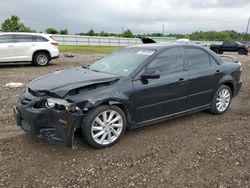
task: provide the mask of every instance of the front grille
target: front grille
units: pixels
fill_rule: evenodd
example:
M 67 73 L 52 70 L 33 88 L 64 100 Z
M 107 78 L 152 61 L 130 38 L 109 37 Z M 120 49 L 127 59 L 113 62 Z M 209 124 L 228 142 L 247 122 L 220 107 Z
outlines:
M 42 99 L 42 100 L 36 102 L 33 107 L 34 108 L 38 109 L 42 108 L 46 108 L 45 103 L 46 103 L 46 99 Z

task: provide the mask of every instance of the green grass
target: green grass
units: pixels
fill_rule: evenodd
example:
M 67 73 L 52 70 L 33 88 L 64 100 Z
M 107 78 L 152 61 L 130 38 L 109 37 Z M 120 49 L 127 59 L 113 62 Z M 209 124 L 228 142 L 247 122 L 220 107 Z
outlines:
M 65 45 L 59 45 L 59 48 L 60 52 L 64 52 L 81 53 L 97 53 L 106 54 L 110 53 L 119 48 L 120 47 L 106 46 L 81 46 Z

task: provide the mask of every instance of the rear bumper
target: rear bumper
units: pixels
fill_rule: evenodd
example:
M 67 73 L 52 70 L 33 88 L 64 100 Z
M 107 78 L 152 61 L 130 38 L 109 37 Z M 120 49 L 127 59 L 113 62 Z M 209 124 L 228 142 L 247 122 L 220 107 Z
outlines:
M 55 59 L 58 58 L 60 53 L 59 52 L 58 48 L 54 47 L 53 47 L 49 50 L 50 52 L 51 59 Z
M 29 133 L 36 137 L 43 139 L 50 143 L 66 147 L 73 147 L 74 132 L 75 128 L 80 126 L 82 118 L 81 115 L 69 113 L 68 111 L 55 111 L 57 110 L 42 108 L 44 109 L 37 109 L 19 104 L 14 108 L 14 115 L 16 120 L 17 126 L 20 126 L 24 131 Z
M 52 57 L 51 56 L 51 60 L 59 58 L 59 55 L 56 56 Z

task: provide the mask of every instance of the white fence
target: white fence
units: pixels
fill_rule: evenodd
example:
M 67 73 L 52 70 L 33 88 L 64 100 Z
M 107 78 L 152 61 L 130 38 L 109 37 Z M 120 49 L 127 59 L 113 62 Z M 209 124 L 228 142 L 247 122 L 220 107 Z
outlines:
M 53 38 L 61 45 L 67 45 L 86 46 L 127 46 L 131 45 L 142 44 L 141 39 L 137 38 L 132 38 L 112 37 L 108 37 L 94 36 L 90 36 L 70 35 L 53 35 Z M 177 39 L 169 37 L 152 37 L 152 39 L 158 42 L 175 42 Z M 210 41 L 190 41 L 190 43 L 203 45 L 204 46 L 208 46 L 212 43 L 214 42 Z
M 141 44 L 142 43 L 140 39 L 136 38 L 128 38 L 114 37 L 110 37 L 92 36 L 88 36 L 70 35 L 53 35 L 53 38 L 61 45 L 73 45 L 92 46 L 126 46 L 130 45 Z

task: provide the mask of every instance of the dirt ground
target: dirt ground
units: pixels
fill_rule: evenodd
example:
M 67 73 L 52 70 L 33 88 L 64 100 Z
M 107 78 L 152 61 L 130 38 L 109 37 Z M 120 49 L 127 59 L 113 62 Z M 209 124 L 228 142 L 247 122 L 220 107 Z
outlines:
M 38 140 L 24 133 L 15 124 L 12 112 L 12 108 L 16 103 L 19 96 L 24 88 L 12 89 L 4 87 L 9 82 L 21 82 L 26 84 L 31 80 L 39 76 L 58 70 L 90 63 L 103 55 L 97 54 L 75 54 L 75 58 L 61 58 L 54 61 L 50 66 L 42 68 L 29 65 L 0 65 L 0 187 L 146 187 L 208 187 L 229 188 L 242 187 L 250 187 L 250 56 L 240 56 L 243 66 L 242 78 L 244 83 L 243 87 L 239 95 L 233 99 L 230 109 L 226 114 L 218 116 L 203 112 L 171 120 L 134 130 L 127 131 L 119 143 L 109 148 L 97 150 L 86 145 L 82 140 L 81 135 L 77 135 L 74 144 L 74 149 L 60 148 Z

